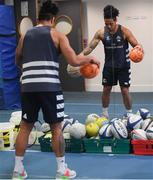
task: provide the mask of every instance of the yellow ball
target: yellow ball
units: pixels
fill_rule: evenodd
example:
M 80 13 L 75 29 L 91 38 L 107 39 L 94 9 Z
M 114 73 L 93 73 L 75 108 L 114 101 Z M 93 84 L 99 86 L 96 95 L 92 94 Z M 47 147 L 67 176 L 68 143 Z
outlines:
M 97 118 L 95 122 L 96 122 L 96 123 L 99 127 L 100 129 L 103 125 L 104 124 L 108 122 L 108 119 L 104 116 Z
M 95 123 L 90 123 L 86 125 L 86 132 L 89 137 L 96 136 L 97 136 L 99 132 L 99 128 L 97 124 Z
M 48 133 L 43 137 L 46 138 L 52 138 L 52 134 L 50 132 Z

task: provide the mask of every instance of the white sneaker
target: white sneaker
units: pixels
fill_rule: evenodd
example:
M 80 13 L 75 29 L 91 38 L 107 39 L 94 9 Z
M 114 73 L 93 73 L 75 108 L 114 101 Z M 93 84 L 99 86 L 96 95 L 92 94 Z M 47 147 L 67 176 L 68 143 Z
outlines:
M 13 173 L 12 180 L 22 180 L 27 178 L 28 176 L 27 177 L 27 172 L 25 170 L 21 173 L 14 171 Z
M 56 180 L 67 179 L 72 179 L 76 177 L 76 172 L 74 170 L 70 170 L 67 166 L 67 165 L 66 163 L 66 168 L 64 172 L 57 171 L 56 176 Z

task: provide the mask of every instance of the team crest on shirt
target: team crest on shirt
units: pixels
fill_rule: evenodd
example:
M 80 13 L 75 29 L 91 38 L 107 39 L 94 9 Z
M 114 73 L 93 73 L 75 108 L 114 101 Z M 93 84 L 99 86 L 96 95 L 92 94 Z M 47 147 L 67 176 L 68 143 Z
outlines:
M 116 38 L 117 42 L 121 42 L 121 37 L 118 35 Z

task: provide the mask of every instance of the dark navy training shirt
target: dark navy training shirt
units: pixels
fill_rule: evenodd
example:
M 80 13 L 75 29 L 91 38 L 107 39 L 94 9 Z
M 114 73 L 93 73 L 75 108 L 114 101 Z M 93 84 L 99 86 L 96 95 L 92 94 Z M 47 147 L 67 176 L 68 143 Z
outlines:
M 105 64 L 103 64 L 107 67 L 120 68 L 128 68 L 130 67 L 129 52 L 129 47 L 128 42 L 125 38 L 124 40 L 123 34 L 121 30 L 121 25 L 118 25 L 118 29 L 116 33 L 111 35 L 107 27 L 105 27 L 104 34 L 104 39 L 102 41 L 104 45 L 105 57 Z
M 27 32 L 24 38 L 23 47 L 23 59 L 22 57 L 23 62 L 22 69 L 23 67 L 22 82 L 22 92 L 38 92 L 55 91 L 59 91 L 61 90 L 61 86 L 59 78 L 59 64 L 58 59 L 59 53 L 56 47 L 55 46 L 50 33 L 51 27 L 47 26 L 37 26 L 27 31 Z

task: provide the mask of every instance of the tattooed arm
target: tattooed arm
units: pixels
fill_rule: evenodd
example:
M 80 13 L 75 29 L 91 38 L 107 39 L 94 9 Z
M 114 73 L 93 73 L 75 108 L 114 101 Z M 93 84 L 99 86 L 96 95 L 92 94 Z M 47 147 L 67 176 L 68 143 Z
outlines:
M 100 28 L 100 30 L 98 30 L 95 34 L 93 38 L 87 47 L 83 50 L 83 54 L 86 55 L 90 54 L 96 47 L 100 41 L 101 39 L 102 41 L 103 36 L 103 32 Z

